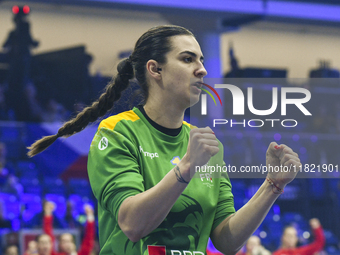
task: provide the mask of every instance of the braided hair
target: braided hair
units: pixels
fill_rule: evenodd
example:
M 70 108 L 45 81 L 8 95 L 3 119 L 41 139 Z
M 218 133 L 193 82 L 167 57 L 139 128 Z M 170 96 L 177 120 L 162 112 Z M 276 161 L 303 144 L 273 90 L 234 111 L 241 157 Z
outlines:
M 187 35 L 194 36 L 191 32 L 183 27 L 171 25 L 162 25 L 150 29 L 141 36 L 136 43 L 134 50 L 129 58 L 124 59 L 118 64 L 117 69 L 118 72 L 115 78 L 107 85 L 104 93 L 100 95 L 99 99 L 92 103 L 92 105 L 85 108 L 72 119 L 64 123 L 64 124 L 55 135 L 46 136 L 35 142 L 29 147 L 28 156 L 32 157 L 43 151 L 47 148 L 60 137 L 68 137 L 77 133 L 85 129 L 89 123 L 95 122 L 99 118 L 105 115 L 113 107 L 114 103 L 121 97 L 121 93 L 129 86 L 129 80 L 135 77 L 140 86 L 146 102 L 148 95 L 148 85 L 146 81 L 146 64 L 151 58 L 161 64 L 166 64 L 166 54 L 173 49 L 170 41 L 170 37 L 180 35 Z

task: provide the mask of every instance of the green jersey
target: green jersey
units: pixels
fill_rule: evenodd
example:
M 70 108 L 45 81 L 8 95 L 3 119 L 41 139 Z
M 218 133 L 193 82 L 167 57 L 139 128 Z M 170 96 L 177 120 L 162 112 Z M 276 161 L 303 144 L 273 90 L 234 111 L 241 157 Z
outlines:
M 122 231 L 118 224 L 118 211 L 124 199 L 145 191 L 156 185 L 182 158 L 186 154 L 191 126 L 184 121 L 180 133 L 176 136 L 167 135 L 152 126 L 137 107 L 132 110 L 124 112 L 106 119 L 101 122 L 91 145 L 88 160 L 88 173 L 93 192 L 98 201 L 99 235 L 101 250 L 100 255 L 185 255 L 205 255 L 208 239 L 212 231 L 227 217 L 235 212 L 231 185 L 228 178 L 211 178 L 202 174 L 197 178 L 193 178 L 176 202 L 163 222 L 152 232 L 137 242 L 131 242 Z M 212 165 L 223 165 L 223 149 L 220 145 L 220 151 L 208 162 Z

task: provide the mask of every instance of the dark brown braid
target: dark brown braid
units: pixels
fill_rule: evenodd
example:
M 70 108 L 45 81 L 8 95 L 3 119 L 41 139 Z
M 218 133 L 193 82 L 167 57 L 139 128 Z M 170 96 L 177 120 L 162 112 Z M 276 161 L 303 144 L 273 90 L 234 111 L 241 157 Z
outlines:
M 91 106 L 87 107 L 74 118 L 68 121 L 59 129 L 57 134 L 49 136 L 46 136 L 32 144 L 29 148 L 28 156 L 32 157 L 46 149 L 55 141 L 60 137 L 68 137 L 85 129 L 88 124 L 95 121 L 100 117 L 104 116 L 113 106 L 114 103 L 120 98 L 121 94 L 129 85 L 129 79 L 131 79 L 135 76 L 144 94 L 145 101 L 148 97 L 148 86 L 146 80 L 146 64 L 151 58 L 161 64 L 166 63 L 166 55 L 172 48 L 169 38 L 178 35 L 186 35 L 193 36 L 193 34 L 188 30 L 182 27 L 170 25 L 165 25 L 152 28 L 142 35 L 137 41 L 133 52 L 129 58 L 120 62 L 117 68 L 118 73 L 114 80 L 107 85 L 106 90 Z
M 92 103 L 92 105 L 85 108 L 74 118 L 68 121 L 59 129 L 57 134 L 49 136 L 46 136 L 32 144 L 29 148 L 28 156 L 32 157 L 41 152 L 51 145 L 57 138 L 62 137 L 67 137 L 79 132 L 83 130 L 90 123 L 96 121 L 100 117 L 106 114 L 113 106 L 114 102 L 120 98 L 122 92 L 128 87 L 129 83 L 129 79 L 133 79 L 133 70 L 132 65 L 130 59 L 126 59 L 121 61 L 117 67 L 118 73 L 114 81 L 108 84 L 104 93 L 100 96 L 98 100 Z

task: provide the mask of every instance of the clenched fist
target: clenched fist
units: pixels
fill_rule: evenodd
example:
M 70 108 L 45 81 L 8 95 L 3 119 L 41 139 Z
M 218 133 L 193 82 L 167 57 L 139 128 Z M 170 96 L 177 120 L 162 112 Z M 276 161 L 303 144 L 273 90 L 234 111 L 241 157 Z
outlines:
M 275 184 L 277 186 L 282 189 L 290 182 L 295 178 L 301 165 L 301 163 L 297 153 L 296 153 L 288 146 L 283 144 L 279 145 L 275 142 L 271 142 L 266 153 L 266 163 L 268 171 L 268 176 Z

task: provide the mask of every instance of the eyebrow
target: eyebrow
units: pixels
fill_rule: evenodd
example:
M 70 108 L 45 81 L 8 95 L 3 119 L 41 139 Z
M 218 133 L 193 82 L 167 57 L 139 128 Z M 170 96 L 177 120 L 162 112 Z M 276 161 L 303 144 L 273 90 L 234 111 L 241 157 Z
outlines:
M 184 51 L 180 53 L 180 55 L 185 54 L 187 54 L 191 55 L 191 56 L 196 58 L 197 56 L 197 54 L 193 52 L 189 51 Z M 204 60 L 204 56 L 202 55 L 200 58 L 201 62 L 202 61 Z

